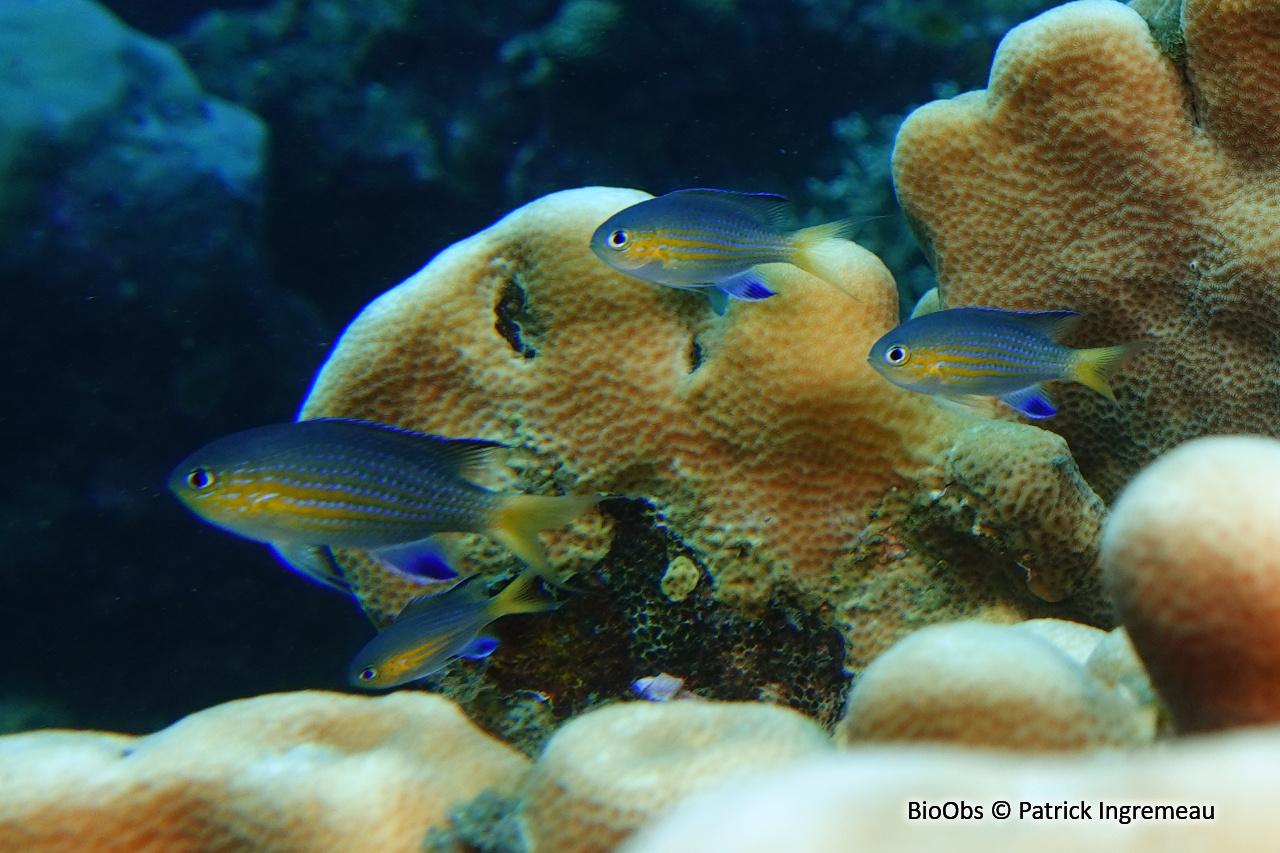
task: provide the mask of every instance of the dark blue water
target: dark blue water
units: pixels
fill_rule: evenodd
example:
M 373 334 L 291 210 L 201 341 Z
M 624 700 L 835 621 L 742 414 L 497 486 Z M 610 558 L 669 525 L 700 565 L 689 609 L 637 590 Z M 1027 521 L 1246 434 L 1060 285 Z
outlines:
M 0 143 L 0 280 L 5 296 L 0 328 L 8 368 L 0 424 L 0 646 L 10 653 L 0 686 L 0 728 L 55 724 L 141 731 L 218 701 L 275 690 L 341 687 L 349 657 L 373 632 L 355 604 L 285 572 L 264 548 L 201 524 L 162 489 L 169 467 L 198 445 L 234 430 L 291 419 L 328 347 L 360 306 L 419 267 L 437 251 L 545 192 L 586 184 L 634 186 L 656 194 L 692 185 L 783 193 L 811 220 L 883 213 L 859 238 L 883 256 L 903 283 L 917 292 L 929 275 L 893 208 L 886 164 L 898 116 L 937 95 L 982 86 L 998 36 L 1013 23 L 976 2 L 914 2 L 547 0 L 501 4 L 347 0 L 295 4 L 226 3 L 220 12 L 198 0 L 10 1 L 0 11 L 0 44 L 22 80 L 0 94 L 0 127 L 18 128 Z M 82 59 L 59 66 L 39 59 L 71 44 Z M 1019 20 L 1050 4 L 1026 1 Z M 101 13 L 111 8 L 133 31 Z

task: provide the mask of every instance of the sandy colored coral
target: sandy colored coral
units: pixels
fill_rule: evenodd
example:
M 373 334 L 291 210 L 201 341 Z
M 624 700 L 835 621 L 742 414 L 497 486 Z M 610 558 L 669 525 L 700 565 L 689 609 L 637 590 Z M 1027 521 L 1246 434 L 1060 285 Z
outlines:
M 724 786 L 685 803 L 665 819 L 620 848 L 618 853 L 848 853 L 1026 853 L 1079 853 L 1086 850 L 1110 853 L 1200 853 L 1272 850 L 1280 830 L 1275 768 L 1280 759 L 1280 728 L 1268 728 L 1189 739 L 1121 755 L 1106 754 L 1024 756 L 948 747 L 863 747 L 831 758 L 799 764 L 749 782 Z M 910 802 L 941 808 L 950 803 L 956 819 L 908 820 Z M 1075 806 L 1074 819 L 1048 811 L 1038 820 L 1027 807 Z M 992 805 L 1001 800 L 1013 809 L 1008 819 L 993 818 Z M 958 815 L 962 803 L 970 808 L 968 820 Z M 1201 811 L 1200 819 L 1190 818 L 1193 806 Z M 1087 817 L 1078 807 L 1090 806 Z M 1119 808 L 1130 809 L 1123 820 Z M 1116 810 L 1104 814 L 1103 804 Z
M 761 303 L 735 303 L 721 320 L 700 296 L 630 278 L 607 267 L 588 249 L 591 232 L 615 211 L 649 196 L 630 190 L 590 188 L 553 194 L 519 209 L 485 231 L 444 251 L 417 274 L 371 303 L 350 326 L 317 379 L 302 417 L 343 416 L 376 420 L 433 433 L 497 440 L 518 448 L 495 484 L 535 492 L 603 493 L 643 498 L 712 578 L 718 599 L 759 607 L 787 583 L 829 602 L 848 642 L 849 667 L 857 669 L 912 626 L 974 614 L 1009 621 L 1050 612 L 1021 585 L 1055 602 L 1074 595 L 1086 610 L 1100 614 L 1093 571 L 1103 506 L 1081 478 L 1062 439 L 1035 427 L 993 420 L 892 386 L 865 363 L 872 343 L 898 321 L 893 279 L 874 256 L 851 243 L 842 258 L 844 292 L 788 266 L 776 266 L 779 295 Z M 390 618 L 409 592 L 381 581 L 363 563 L 353 586 L 375 622 Z M 577 545 L 563 547 L 565 533 L 547 533 L 554 559 L 580 570 L 608 544 L 607 530 L 579 531 Z M 483 553 L 511 565 L 499 547 Z
M 775 768 L 834 749 L 830 739 L 816 722 L 789 709 L 764 703 L 676 701 L 617 703 L 577 717 L 558 730 L 526 779 L 518 817 L 530 853 L 606 853 L 644 825 L 661 816 L 683 800 L 714 785 Z
M 1122 494 L 1104 533 L 1104 572 L 1119 614 L 1178 730 L 1196 731 L 1280 721 L 1280 529 L 1275 512 L 1280 503 L 1280 442 L 1262 437 L 1214 437 L 1195 440 L 1165 455 L 1138 476 Z
M 1280 165 L 1280 43 L 1273 35 L 1280 18 L 1274 3 L 1263 0 L 1188 0 L 1182 4 L 1180 32 L 1168 32 L 1169 15 L 1157 14 L 1162 44 L 1186 46 L 1181 65 L 1162 52 L 1140 14 L 1110 0 L 1079 0 L 1049 11 L 1009 32 L 996 54 L 987 89 L 923 106 L 906 120 L 896 141 L 892 164 L 900 203 L 934 258 L 944 303 L 1032 310 L 1073 309 L 1085 319 L 1068 343 L 1082 347 L 1143 339 L 1153 342 L 1115 377 L 1116 406 L 1080 387 L 1062 387 L 1063 411 L 1046 425 L 1066 437 L 1087 480 L 1108 501 L 1147 461 L 1190 437 L 1212 432 L 1280 432 L 1280 352 L 1274 344 L 1280 321 L 1280 210 L 1275 191 Z
M 1154 735 L 1154 715 L 1126 690 L 1105 684 L 1086 671 L 1088 632 L 1094 633 L 1089 652 L 1106 633 L 1056 620 L 1037 620 L 1033 623 L 1003 626 L 970 621 L 930 626 L 908 636 L 871 664 L 857 680 L 836 734 L 840 744 L 903 741 L 945 741 L 959 744 L 1027 750 L 1060 750 L 1148 743 Z
M 476 729 L 453 704 L 437 696 L 408 692 L 375 699 L 306 691 L 236 701 L 201 711 L 156 734 L 138 738 L 92 732 L 46 731 L 0 737 L 0 850 L 34 853 L 211 853 L 215 851 L 318 853 L 417 851 L 428 828 L 442 821 L 448 809 L 492 786 L 511 789 L 529 766 L 525 758 Z

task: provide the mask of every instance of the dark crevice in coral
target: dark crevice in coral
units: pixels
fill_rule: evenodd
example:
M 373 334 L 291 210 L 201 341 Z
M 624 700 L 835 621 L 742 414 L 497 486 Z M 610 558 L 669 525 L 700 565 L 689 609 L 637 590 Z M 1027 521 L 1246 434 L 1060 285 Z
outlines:
M 503 285 L 494 309 L 496 330 L 516 353 L 527 359 L 533 359 L 536 355 L 535 349 L 524 342 L 522 335 L 522 324 L 529 323 L 530 317 L 526 310 L 526 297 L 524 289 L 513 279 L 508 279 Z
M 696 337 L 690 340 L 688 355 L 689 364 L 688 373 L 692 374 L 701 366 L 703 359 L 703 350 Z
M 685 688 L 706 698 L 731 701 L 763 700 L 791 706 L 831 729 L 841 714 L 849 682 L 843 670 L 844 642 L 838 630 L 804 606 L 798 595 L 784 592 L 759 614 L 747 615 L 737 608 L 717 601 L 705 570 L 695 590 L 681 601 L 670 601 L 662 592 L 661 581 L 671 559 L 686 554 L 680 542 L 658 526 L 648 505 L 639 500 L 609 499 L 601 507 L 615 522 L 614 546 L 593 571 L 572 581 L 581 592 L 565 594 L 563 607 L 553 613 L 505 618 L 490 626 L 501 645 L 484 665 L 464 661 L 450 667 L 430 686 L 455 699 L 483 727 L 533 756 L 561 721 L 613 700 L 634 699 L 633 681 L 664 672 L 685 680 Z

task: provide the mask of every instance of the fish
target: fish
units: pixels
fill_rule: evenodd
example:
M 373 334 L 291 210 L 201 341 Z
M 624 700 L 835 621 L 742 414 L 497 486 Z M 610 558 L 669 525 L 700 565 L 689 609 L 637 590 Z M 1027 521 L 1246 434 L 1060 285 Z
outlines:
M 1079 322 L 1080 316 L 1074 311 L 1023 312 L 981 307 L 962 307 L 917 314 L 879 339 L 873 346 L 868 359 L 871 366 L 892 383 L 909 390 L 960 400 L 972 396 L 997 398 L 1028 418 L 1039 419 L 1055 415 L 1058 408 L 1041 383 L 1060 380 L 1079 382 L 1112 402 L 1116 401 L 1109 379 L 1127 360 L 1146 345 L 1145 340 L 1101 348 L 1073 349 L 1056 341 Z
M 635 204 L 611 216 L 594 231 L 590 246 L 597 256 L 614 269 L 645 280 L 675 288 L 704 290 L 715 311 L 722 314 L 727 300 L 758 301 L 775 295 L 768 275 L 757 266 L 772 263 L 789 263 L 843 290 L 835 249 L 849 237 L 854 223 L 844 220 L 797 230 L 784 227 L 791 216 L 791 205 L 783 196 L 765 193 L 745 193 L 703 188 L 676 191 Z
M 536 536 L 538 531 L 565 525 L 598 502 L 600 496 L 541 496 L 488 490 L 470 481 L 505 445 L 491 441 L 434 436 L 373 422 L 344 419 L 318 419 L 255 428 L 221 438 L 192 453 L 173 469 L 167 486 L 188 509 L 207 522 L 238 535 L 270 545 L 287 565 L 313 580 L 343 591 L 345 584 L 330 549 L 361 549 L 386 567 L 416 577 L 440 581 L 458 576 L 431 537 L 440 532 L 475 532 L 494 538 L 551 583 L 556 577 Z
M 371 689 L 391 688 L 433 674 L 455 658 L 484 659 L 497 648 L 497 640 L 480 632 L 491 622 L 505 615 L 550 611 L 560 606 L 536 585 L 537 574 L 527 570 L 494 597 L 487 596 L 478 576 L 470 576 L 443 593 L 411 600 L 391 625 L 379 633 L 354 656 L 348 672 L 348 682 L 353 686 Z

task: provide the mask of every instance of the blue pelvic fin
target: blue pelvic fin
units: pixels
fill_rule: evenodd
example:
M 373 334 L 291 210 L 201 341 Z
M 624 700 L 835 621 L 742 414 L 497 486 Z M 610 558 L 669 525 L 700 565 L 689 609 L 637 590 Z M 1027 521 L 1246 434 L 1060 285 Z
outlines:
M 381 548 L 369 553 L 372 558 L 395 571 L 415 578 L 435 581 L 448 580 L 458 576 L 458 572 L 449 564 L 441 547 L 434 537 L 430 537 L 408 543 Z
M 322 545 L 290 544 L 271 544 L 270 546 L 279 558 L 292 570 L 307 577 L 312 580 L 346 594 L 350 594 L 350 589 L 329 548 Z
M 475 638 L 458 656 L 464 658 L 474 660 L 480 660 L 486 658 L 494 652 L 499 644 L 498 640 L 492 637 L 482 635 Z
M 710 306 L 716 315 L 723 316 L 728 306 L 729 298 L 725 292 L 717 288 L 712 287 L 706 289 L 705 293 Z
M 1036 384 L 1024 389 L 1001 396 L 1001 400 L 1020 413 L 1032 419 L 1041 419 L 1049 417 L 1057 413 L 1057 407 L 1041 384 Z
M 743 301 L 761 301 L 777 294 L 765 285 L 763 276 L 756 269 L 752 268 L 716 283 L 716 288 L 733 298 Z

